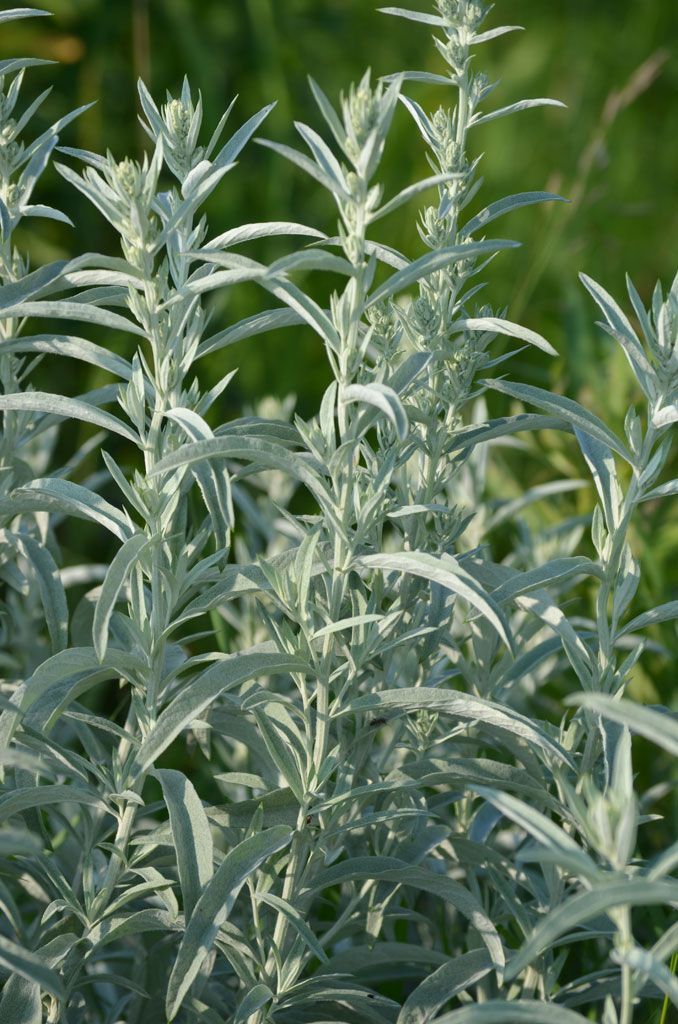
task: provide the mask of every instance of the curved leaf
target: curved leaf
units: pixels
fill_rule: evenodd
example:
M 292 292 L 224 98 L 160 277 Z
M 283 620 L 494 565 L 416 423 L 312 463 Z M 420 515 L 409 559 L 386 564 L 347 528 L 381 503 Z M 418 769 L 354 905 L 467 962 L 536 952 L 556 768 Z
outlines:
M 471 242 L 461 245 L 448 247 L 429 253 L 412 262 L 408 267 L 393 274 L 371 294 L 366 305 L 371 306 L 399 293 L 426 276 L 445 269 L 453 263 L 495 253 L 503 249 L 515 248 L 519 244 L 506 240 L 494 240 L 490 241 Z
M 291 830 L 285 826 L 278 826 L 249 837 L 233 849 L 226 857 L 204 890 L 194 909 L 186 928 L 169 978 L 166 1001 L 167 1021 L 174 1020 L 204 960 L 210 951 L 220 928 L 226 921 L 242 887 L 250 876 L 269 858 L 289 844 L 292 834 Z
M 184 688 L 160 716 L 142 743 L 137 754 L 137 765 L 139 773 L 148 770 L 160 755 L 190 722 L 199 717 L 220 694 L 258 676 L 284 672 L 307 671 L 309 667 L 298 658 L 278 653 L 255 652 L 236 654 L 225 658 L 213 666 Z
M 519 1000 L 503 1001 L 491 1000 L 481 1004 L 464 1007 L 437 1019 L 434 1024 L 588 1024 L 588 1019 L 573 1011 L 553 1003 Z
M 397 1024 L 429 1024 L 435 1014 L 445 1003 L 481 980 L 492 970 L 492 962 L 486 950 L 478 949 L 456 957 L 439 968 L 421 982 L 407 998 L 397 1019 Z
M 505 975 L 508 982 L 518 976 L 539 955 L 554 944 L 560 937 L 599 915 L 619 906 L 649 906 L 653 904 L 669 904 L 678 900 L 678 881 L 657 881 L 651 882 L 646 879 L 626 879 L 607 882 L 599 881 L 594 889 L 582 892 L 558 905 L 547 914 L 518 953 L 508 963 Z
M 353 402 L 364 402 L 380 410 L 392 424 L 400 440 L 406 440 L 408 432 L 408 421 L 406 412 L 398 396 L 392 388 L 380 383 L 372 383 L 365 385 L 353 384 L 343 389 L 341 397 L 342 403 L 347 404 Z
M 467 721 L 477 721 L 489 727 L 507 731 L 524 739 L 570 768 L 574 766 L 568 754 L 557 742 L 549 737 L 538 724 L 506 706 L 500 705 L 466 693 L 439 688 L 411 687 L 407 688 L 387 690 L 358 697 L 350 701 L 338 714 L 343 714 L 375 710 L 409 712 L 424 709 L 452 715 Z
M 554 394 L 531 385 L 513 383 L 503 380 L 485 380 L 486 386 L 521 401 L 537 406 L 556 416 L 565 418 L 569 423 L 607 445 L 633 466 L 636 462 L 625 446 L 603 422 L 576 402 L 563 396 Z
M 464 331 L 487 332 L 494 334 L 499 334 L 525 341 L 552 356 L 557 356 L 557 351 L 547 340 L 537 333 L 518 324 L 496 317 L 464 318 L 451 325 L 454 330 Z
M 126 541 L 114 557 L 106 573 L 95 608 L 92 630 L 93 645 L 100 660 L 104 659 L 108 643 L 108 627 L 116 603 L 133 566 L 151 542 L 145 534 L 137 534 Z
M 15 973 L 39 986 L 43 990 L 53 995 L 56 999 L 63 1000 L 65 994 L 63 985 L 58 975 L 48 967 L 40 955 L 36 953 L 23 948 L 4 936 L 0 934 L 0 964 L 11 973 Z
M 565 698 L 565 704 L 580 706 L 595 712 L 608 719 L 628 727 L 630 731 L 643 736 L 664 749 L 674 756 L 678 756 L 678 717 L 668 711 L 658 711 L 625 699 L 619 700 L 604 694 L 585 693 L 571 695 Z
M 436 556 L 423 552 L 403 552 L 392 554 L 381 554 L 364 556 L 356 560 L 356 564 L 368 568 L 377 568 L 386 571 L 402 572 L 435 582 L 462 598 L 475 608 L 486 618 L 509 649 L 514 652 L 514 644 L 509 625 L 503 611 L 494 601 L 452 556 Z
M 502 107 L 484 115 L 475 115 L 471 120 L 471 124 L 475 126 L 489 122 L 509 115 L 513 113 L 537 107 L 550 106 L 562 108 L 566 108 L 566 105 L 560 101 L 548 98 L 534 98 L 524 100 Z
M 4 509 L 0 502 L 0 511 L 17 514 L 21 512 L 41 510 L 61 513 L 96 522 L 103 526 L 124 542 L 131 536 L 132 529 L 128 520 L 123 513 L 90 489 L 67 480 L 48 478 L 36 479 L 24 486 L 13 491 Z
M 462 229 L 461 234 L 465 237 L 471 235 L 499 217 L 515 209 L 544 202 L 569 202 L 561 196 L 548 192 L 532 191 L 513 195 L 490 204 L 467 222 Z M 476 37 L 476 41 L 480 41 L 480 37 Z
M 52 394 L 34 391 L 0 395 L 0 411 L 37 412 L 90 423 L 123 437 L 138 445 L 139 440 L 132 430 L 116 417 L 82 401 Z
M 0 530 L 0 537 L 4 536 L 31 564 L 35 571 L 46 623 L 51 638 L 54 654 L 66 647 L 68 642 L 68 603 L 57 565 L 48 549 L 26 534 L 12 533 Z
M 189 919 L 202 892 L 213 876 L 213 843 L 208 818 L 191 782 L 179 771 L 167 769 L 157 769 L 152 773 L 160 781 L 169 815 L 176 855 L 186 920 Z

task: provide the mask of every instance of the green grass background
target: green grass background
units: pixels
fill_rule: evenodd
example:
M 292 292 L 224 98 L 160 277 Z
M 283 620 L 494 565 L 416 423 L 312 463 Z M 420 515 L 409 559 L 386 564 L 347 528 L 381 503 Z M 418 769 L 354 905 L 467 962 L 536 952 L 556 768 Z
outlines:
M 522 251 L 501 257 L 492 273 L 493 300 L 552 339 L 564 359 L 551 367 L 563 388 L 590 389 L 598 401 L 624 403 L 626 395 L 600 388 L 600 363 L 607 353 L 590 326 L 593 311 L 575 277 L 583 269 L 619 296 L 628 270 L 645 298 L 659 276 L 668 284 L 674 272 L 677 230 L 678 84 L 678 4 L 663 0 L 500 0 L 488 23 L 523 24 L 527 30 L 480 47 L 476 63 L 502 84 L 490 101 L 499 104 L 528 96 L 553 96 L 567 102 L 568 110 L 536 109 L 476 130 L 475 153 L 484 152 L 485 199 L 527 189 L 552 188 L 577 200 L 570 206 L 521 211 L 501 223 L 500 229 L 524 243 Z M 185 72 L 203 96 L 208 130 L 235 94 L 240 95 L 233 121 L 242 120 L 273 99 L 278 103 L 263 132 L 276 140 L 293 141 L 293 119 L 320 125 L 305 78 L 310 72 L 333 99 L 370 65 L 376 75 L 405 68 L 440 67 L 426 27 L 380 15 L 369 0 L 47 0 L 54 17 L 5 25 L 0 36 L 0 56 L 19 53 L 60 60 L 62 66 L 29 71 L 25 91 L 32 95 L 47 84 L 55 84 L 43 116 L 54 119 L 70 107 L 96 99 L 97 105 L 64 133 L 63 144 L 137 156 L 145 140 L 136 128 L 135 78 L 141 73 L 160 100 L 167 88 L 176 91 Z M 208 206 L 214 233 L 242 219 L 297 218 L 331 230 L 334 216 L 329 198 L 273 154 L 251 145 Z M 258 341 L 227 355 L 241 366 L 238 397 L 293 391 L 312 408 L 325 373 L 323 355 L 313 338 Z M 98 215 L 52 172 L 46 185 L 54 202 L 71 214 L 78 225 L 77 239 L 57 225 L 30 240 L 36 258 L 115 245 Z M 386 156 L 383 177 L 395 188 L 426 171 L 422 148 L 405 110 L 400 110 Z M 418 250 L 412 209 L 384 224 L 392 242 L 410 253 Z M 426 107 L 454 101 L 441 90 L 410 86 Z M 230 318 L 261 299 L 244 293 L 226 313 Z M 295 359 L 275 358 L 294 347 Z

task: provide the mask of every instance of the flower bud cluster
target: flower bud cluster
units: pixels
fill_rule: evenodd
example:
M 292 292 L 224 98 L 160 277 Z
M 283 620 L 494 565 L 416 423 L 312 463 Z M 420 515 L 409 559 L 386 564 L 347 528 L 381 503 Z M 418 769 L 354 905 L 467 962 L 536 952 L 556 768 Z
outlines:
M 371 331 L 371 345 L 378 354 L 382 363 L 393 364 L 397 359 L 399 352 L 402 333 L 399 323 L 388 303 L 378 303 L 367 310 L 367 318 Z
M 383 96 L 383 88 L 381 84 L 372 89 L 369 72 L 357 86 L 351 85 L 348 96 L 342 98 L 342 108 L 344 124 L 346 135 L 346 153 L 353 161 L 358 159 L 373 130 L 378 126 L 381 114 L 381 103 Z
M 583 795 L 586 806 L 586 813 L 583 817 L 583 829 L 590 844 L 614 869 L 621 870 L 626 867 L 635 850 L 638 819 L 637 801 L 632 791 L 622 791 L 618 786 L 610 786 L 603 793 L 597 788 L 591 778 L 587 777 L 583 781 Z
M 7 192 L 10 186 L 9 177 L 20 167 L 24 153 L 24 146 L 17 138 L 17 123 L 12 116 L 15 100 L 0 90 L 0 185 L 3 193 L 2 197 L 8 207 L 10 203 L 7 199 Z
M 447 23 L 447 27 L 454 30 L 460 25 L 472 32 L 478 28 L 488 13 L 488 7 L 480 0 L 435 0 L 440 15 Z
M 100 194 L 105 194 L 107 201 L 107 215 L 120 234 L 122 247 L 126 258 L 133 266 L 142 269 L 155 240 L 158 230 L 158 219 L 152 211 L 161 163 L 160 153 L 155 155 L 150 163 L 146 154 L 141 163 L 128 158 L 117 162 L 109 152 L 101 176 L 94 168 L 86 168 L 82 177 Z
M 195 145 L 202 121 L 202 112 L 200 102 L 196 109 L 189 94 L 180 99 L 172 98 L 162 107 L 163 139 L 165 146 L 165 159 L 169 168 L 176 177 L 181 180 L 204 158 L 204 148 Z
M 678 393 L 678 285 L 669 292 L 665 302 L 661 302 L 661 294 L 656 298 L 653 311 L 654 329 L 649 335 L 650 354 L 662 391 L 666 394 Z

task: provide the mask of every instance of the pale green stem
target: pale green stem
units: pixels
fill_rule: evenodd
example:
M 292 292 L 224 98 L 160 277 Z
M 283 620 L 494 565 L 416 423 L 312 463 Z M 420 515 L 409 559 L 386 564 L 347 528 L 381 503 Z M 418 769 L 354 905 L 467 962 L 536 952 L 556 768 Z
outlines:
M 632 979 L 632 969 L 628 964 L 624 963 L 621 968 L 621 999 L 620 1024 L 633 1024 L 634 1008 L 633 1010 L 634 995 Z M 623 949 L 628 949 L 631 945 L 633 940 L 631 926 L 631 913 L 629 907 L 622 907 L 619 912 L 621 920 L 619 931 L 619 940 Z
M 160 570 L 161 546 L 155 545 L 152 554 L 151 592 L 152 597 L 151 620 L 151 643 L 147 652 L 150 668 L 146 682 L 146 705 L 150 721 L 155 720 L 162 681 L 165 658 L 166 642 L 163 636 L 171 610 L 165 600 L 165 588 Z M 125 805 L 114 841 L 118 854 L 111 856 L 102 888 L 95 901 L 96 916 L 104 913 L 126 862 L 128 845 L 133 833 L 138 805 L 133 800 Z M 164 356 L 157 307 L 154 298 L 154 257 L 147 255 L 144 259 L 144 292 L 152 314 L 148 338 L 154 358 L 154 367 L 157 379 L 161 360 Z M 156 386 L 154 408 L 144 455 L 147 476 L 163 456 L 161 441 L 161 430 L 167 401 Z M 148 773 L 142 771 L 128 788 L 139 796 L 142 792 Z M 154 514 L 145 526 L 152 537 L 161 534 L 161 522 Z M 124 751 L 121 745 L 121 763 L 124 759 Z

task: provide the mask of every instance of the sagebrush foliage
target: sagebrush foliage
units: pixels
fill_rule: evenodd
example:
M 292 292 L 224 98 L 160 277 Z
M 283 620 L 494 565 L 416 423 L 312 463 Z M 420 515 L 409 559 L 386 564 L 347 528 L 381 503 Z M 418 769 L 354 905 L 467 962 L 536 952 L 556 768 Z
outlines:
M 624 695 L 648 627 L 678 618 L 677 600 L 640 611 L 634 604 L 641 569 L 630 526 L 644 503 L 678 494 L 678 481 L 660 482 L 678 415 L 678 278 L 665 297 L 659 285 L 648 311 L 629 281 L 630 318 L 598 284 L 584 276 L 607 333 L 623 348 L 644 400 L 618 437 L 591 411 L 564 396 L 491 374 L 513 354 L 495 344 L 499 335 L 555 355 L 549 342 L 488 304 L 480 276 L 514 242 L 486 237 L 494 221 L 516 208 L 562 198 L 536 190 L 490 202 L 471 216 L 482 182 L 468 140 L 473 127 L 553 100 L 537 99 L 491 108 L 492 85 L 471 60 L 478 47 L 514 29 L 486 27 L 487 7 L 478 0 L 438 0 L 432 13 L 387 9 L 433 30 L 442 73 L 411 71 L 350 86 L 337 107 L 311 82 L 326 136 L 297 123 L 307 153 L 261 139 L 330 193 L 339 216 L 336 238 L 286 220 L 236 226 L 214 237 L 199 210 L 266 119 L 266 108 L 223 141 L 230 109 L 210 136 L 203 132 L 201 103 L 187 84 L 160 108 L 140 83 L 142 120 L 152 146 L 142 163 L 60 147 L 59 172 L 91 201 L 121 236 L 118 255 L 89 253 L 32 271 L 11 240 L 22 217 L 64 215 L 29 202 L 71 113 L 32 143 L 24 139 L 33 108 L 16 114 L 25 60 L 5 61 L 0 69 L 0 354 L 3 689 L 0 707 L 1 1024 L 151 1024 L 168 1021 L 246 1024 L 443 1024 L 519 1022 L 629 1024 L 678 999 L 669 963 L 678 946 L 678 843 L 647 856 L 638 831 L 669 787 L 636 790 L 632 734 L 644 736 L 670 755 L 678 752 L 678 723 L 665 707 L 640 707 Z M 325 347 L 332 379 L 312 420 L 293 418 L 291 402 L 214 427 L 215 408 L 232 375 L 202 391 L 199 360 L 280 326 L 313 329 Z M 532 508 L 588 484 L 568 478 L 530 487 L 510 502 L 488 484 L 489 467 L 502 479 L 502 448 L 521 449 L 523 431 L 569 431 L 587 463 L 598 500 L 592 519 L 565 515 L 557 527 L 541 528 Z M 379 163 L 400 101 L 425 145 L 432 175 L 388 199 L 379 183 Z M 55 356 L 82 360 L 109 373 L 111 383 L 82 396 L 68 396 L 67 363 L 54 394 L 33 389 L 30 374 L 39 360 Z M 244 321 L 212 329 L 205 295 L 253 281 L 278 302 Z M 70 515 L 87 520 L 118 545 L 109 565 L 83 548 L 79 565 L 65 565 L 58 524 Z M 394 250 L 380 222 L 421 194 L 426 195 L 411 255 Z M 239 252 L 248 242 L 275 235 L 306 238 L 306 245 L 266 266 Z M 64 418 L 100 428 L 64 465 L 54 465 L 55 437 Z M 440 86 L 442 107 L 428 113 L 407 93 L 418 81 Z M 311 271 L 330 276 L 324 304 L 307 294 L 295 275 Z M 518 403 L 508 416 L 487 418 L 492 391 Z M 112 331 L 132 336 L 127 359 L 106 347 Z M 70 324 L 69 333 L 30 333 L 38 318 Z M 42 13 L 20 9 L 0 14 L 0 22 Z

